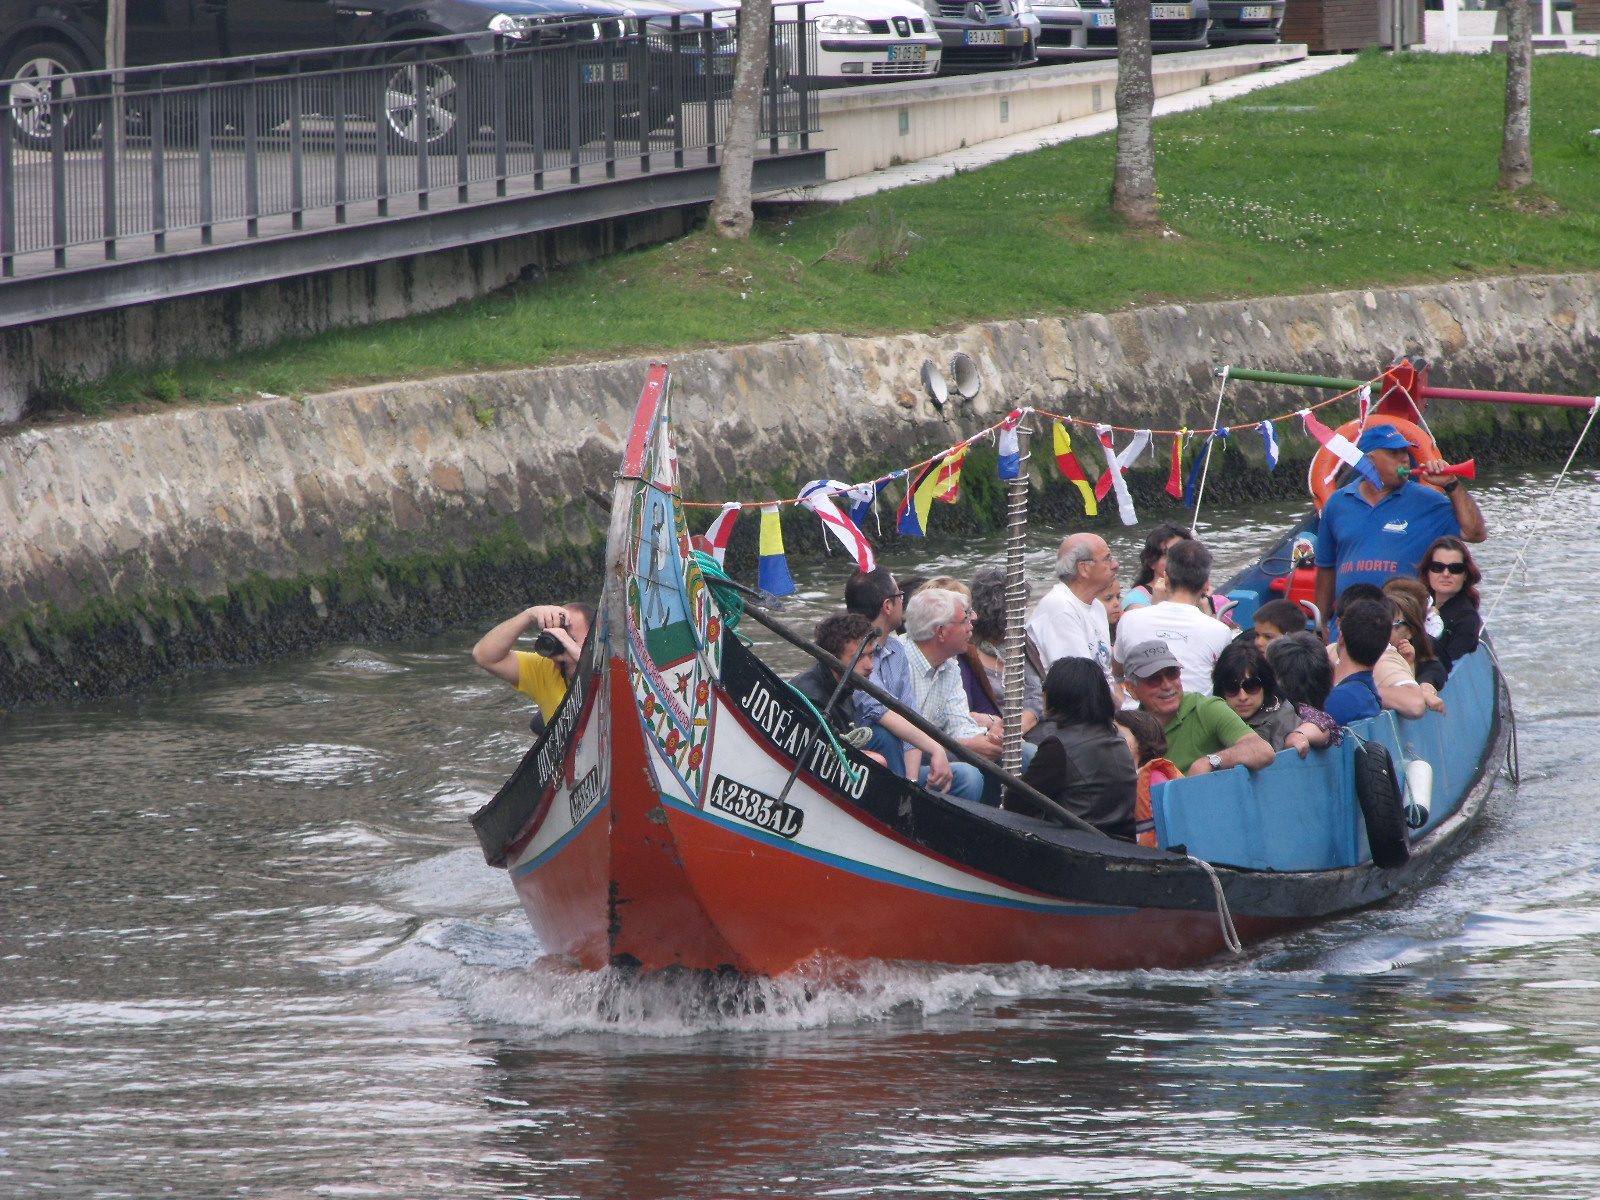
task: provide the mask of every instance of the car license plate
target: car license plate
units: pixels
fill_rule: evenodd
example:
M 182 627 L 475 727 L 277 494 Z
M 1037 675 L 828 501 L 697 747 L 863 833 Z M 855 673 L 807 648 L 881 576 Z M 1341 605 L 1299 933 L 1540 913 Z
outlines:
M 978 45 L 1004 45 L 1004 30 L 967 30 L 964 37 L 964 44 L 969 46 Z
M 1245 6 L 1241 8 L 1240 19 L 1248 21 L 1261 20 L 1270 20 L 1272 16 L 1272 7 L 1268 5 L 1261 5 L 1257 6 Z
M 1093 14 L 1093 26 L 1097 28 L 1116 28 L 1116 17 L 1114 12 L 1097 12 Z
M 888 60 L 892 62 L 907 62 L 920 63 L 926 61 L 926 47 L 922 45 L 896 45 L 888 47 Z
M 1191 6 L 1185 4 L 1181 5 L 1167 4 L 1153 4 L 1151 11 L 1151 20 L 1188 20 L 1191 16 Z
M 606 69 L 605 64 L 589 64 L 582 67 L 582 79 L 584 83 L 603 83 L 606 79 Z M 628 73 L 629 63 L 612 63 L 611 68 L 611 79 L 618 81 L 624 81 L 628 79 Z

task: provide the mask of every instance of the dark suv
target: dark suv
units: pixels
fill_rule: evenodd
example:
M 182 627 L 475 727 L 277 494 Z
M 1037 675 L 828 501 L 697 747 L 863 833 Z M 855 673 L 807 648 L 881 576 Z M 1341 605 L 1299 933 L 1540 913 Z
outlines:
M 302 111 L 330 112 L 331 67 L 365 67 L 365 99 L 355 107 L 376 116 L 392 148 L 448 151 L 481 131 L 492 115 L 490 68 L 473 58 L 499 45 L 511 70 L 492 82 L 505 104 L 508 137 L 542 136 L 552 148 L 599 136 L 606 118 L 620 131 L 637 126 L 641 110 L 656 124 L 666 119 L 666 72 L 649 70 L 711 31 L 709 17 L 666 4 L 625 6 L 613 0 L 201 0 L 127 5 L 126 64 L 129 68 L 343 48 L 325 60 L 284 62 L 283 70 L 310 74 L 295 85 Z M 46 7 L 33 0 L 0 0 L 0 71 L 13 137 L 29 149 L 50 149 L 53 124 L 59 123 L 68 146 L 81 146 L 94 136 L 99 123 L 73 114 L 96 111 L 89 99 L 104 88 L 101 79 L 69 76 L 102 70 L 106 0 L 60 0 Z M 260 87 L 250 104 L 261 133 L 285 123 L 288 85 Z M 678 93 L 705 91 L 707 72 L 703 65 Z M 195 76 L 178 68 L 162 74 L 162 84 L 183 83 Z M 187 118 L 167 99 L 166 123 L 181 128 Z M 648 76 L 656 94 L 646 98 L 631 84 Z M 233 77 L 225 63 L 207 78 Z M 238 112 L 220 118 L 213 110 L 213 121 L 238 123 Z M 350 109 L 347 80 L 339 92 Z

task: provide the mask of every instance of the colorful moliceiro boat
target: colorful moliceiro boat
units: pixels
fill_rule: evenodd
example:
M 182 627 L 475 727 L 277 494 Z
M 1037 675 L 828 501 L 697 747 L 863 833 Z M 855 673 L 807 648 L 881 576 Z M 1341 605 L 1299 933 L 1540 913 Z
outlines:
M 581 671 L 548 728 L 498 795 L 472 818 L 490 864 L 507 869 L 543 947 L 586 966 L 676 967 L 779 974 L 819 956 L 969 964 L 1031 962 L 1062 968 L 1168 968 L 1203 962 L 1239 938 L 1256 939 L 1381 901 L 1418 883 L 1467 836 L 1493 786 L 1509 744 L 1509 699 L 1487 645 L 1455 667 L 1448 690 L 1448 713 L 1405 722 L 1384 713 L 1356 731 L 1386 747 L 1399 765 L 1419 759 L 1433 766 L 1431 805 L 1426 823 L 1400 835 L 1401 865 L 1375 866 L 1356 785 L 1355 739 L 1302 760 L 1290 751 L 1256 774 L 1240 768 L 1154 788 L 1158 850 L 929 792 L 822 738 L 813 712 L 732 631 L 693 554 L 679 496 L 666 367 L 655 366 L 630 431 L 612 511 L 602 603 Z M 1294 529 L 1231 589 L 1264 594 L 1289 568 Z

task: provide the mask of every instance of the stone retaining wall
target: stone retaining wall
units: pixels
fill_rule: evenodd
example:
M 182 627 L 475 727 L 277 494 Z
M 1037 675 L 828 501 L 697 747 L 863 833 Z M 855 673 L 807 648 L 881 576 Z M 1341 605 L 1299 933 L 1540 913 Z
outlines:
M 126 688 L 158 674 L 209 661 L 247 661 L 335 639 L 398 636 L 592 588 L 604 517 L 584 489 L 608 491 L 647 362 L 640 359 L 387 385 L 315 397 L 29 430 L 0 441 L 0 706 Z M 810 477 L 848 478 L 909 461 L 995 420 L 1016 403 L 1136 427 L 1209 426 L 1219 364 L 1355 377 L 1407 352 L 1432 360 L 1435 384 L 1591 394 L 1600 389 L 1600 273 L 1184 306 L 971 326 L 944 334 L 865 339 L 825 335 L 675 356 L 677 418 L 687 486 L 705 499 L 785 496 Z M 1570 410 L 1438 404 L 1433 418 L 1442 440 L 1470 438 L 1478 458 L 1560 456 L 1579 424 Z M 977 360 L 985 386 L 972 403 L 955 398 L 942 413 L 922 393 L 918 372 L 926 359 L 944 365 L 959 350 Z M 1303 402 L 1301 393 L 1233 383 L 1225 419 L 1234 423 L 1280 414 Z M 1229 470 L 1236 487 L 1293 487 L 1290 468 L 1269 479 L 1262 470 Z

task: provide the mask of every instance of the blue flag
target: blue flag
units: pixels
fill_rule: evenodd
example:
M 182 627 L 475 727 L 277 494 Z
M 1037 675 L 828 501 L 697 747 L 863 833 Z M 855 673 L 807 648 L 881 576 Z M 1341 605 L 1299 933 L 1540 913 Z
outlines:
M 1279 448 L 1273 424 L 1270 420 L 1260 422 L 1258 427 L 1264 437 L 1266 458 L 1269 471 L 1275 469 L 1279 460 Z

